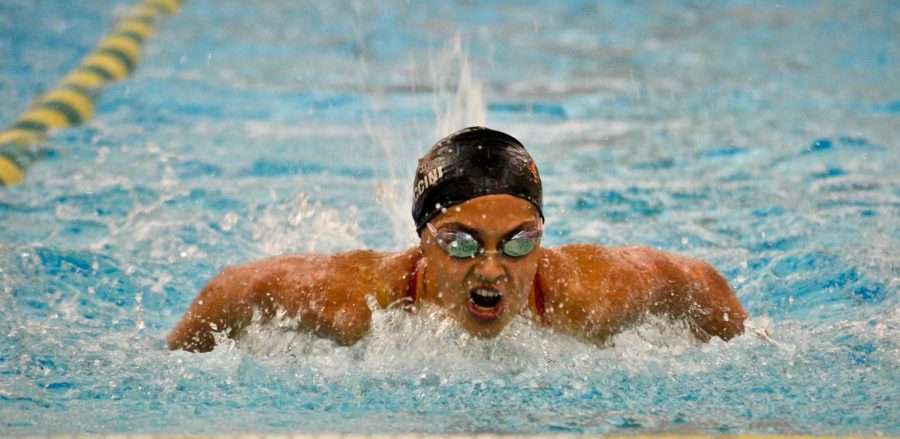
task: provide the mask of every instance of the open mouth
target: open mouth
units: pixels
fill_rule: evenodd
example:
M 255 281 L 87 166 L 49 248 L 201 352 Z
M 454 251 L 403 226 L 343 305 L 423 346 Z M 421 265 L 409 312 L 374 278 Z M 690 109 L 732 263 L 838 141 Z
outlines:
M 498 319 L 503 310 L 502 301 L 502 294 L 498 291 L 487 288 L 475 288 L 470 293 L 468 304 L 468 311 L 476 318 L 482 320 L 493 320 Z

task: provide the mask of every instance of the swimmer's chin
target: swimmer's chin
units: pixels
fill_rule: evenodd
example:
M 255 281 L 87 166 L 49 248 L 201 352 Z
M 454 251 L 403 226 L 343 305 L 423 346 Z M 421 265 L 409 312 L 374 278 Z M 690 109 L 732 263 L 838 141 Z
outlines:
M 499 336 L 503 332 L 503 328 L 498 330 L 492 331 L 477 330 L 475 331 L 467 331 L 472 335 L 478 338 L 485 339 L 493 339 Z
M 504 330 L 510 322 L 502 320 L 497 320 L 487 323 L 483 321 L 475 320 L 467 322 L 459 322 L 461 327 L 469 334 L 475 337 L 485 339 L 492 339 L 498 337 Z
M 488 339 L 497 338 L 512 321 L 505 315 L 505 310 L 494 319 L 487 320 L 476 317 L 471 314 L 465 305 L 449 306 L 446 308 L 427 303 L 421 303 L 420 310 L 424 315 L 440 316 L 453 322 L 455 326 L 464 331 L 469 335 L 477 338 Z

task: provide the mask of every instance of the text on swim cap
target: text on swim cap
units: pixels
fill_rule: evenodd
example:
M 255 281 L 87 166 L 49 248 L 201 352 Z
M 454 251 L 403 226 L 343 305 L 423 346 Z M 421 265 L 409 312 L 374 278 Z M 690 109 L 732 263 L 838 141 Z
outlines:
M 443 166 L 439 166 L 426 174 L 425 174 L 416 182 L 414 190 L 416 198 L 420 197 L 424 192 L 428 188 L 436 184 L 439 179 L 443 177 Z

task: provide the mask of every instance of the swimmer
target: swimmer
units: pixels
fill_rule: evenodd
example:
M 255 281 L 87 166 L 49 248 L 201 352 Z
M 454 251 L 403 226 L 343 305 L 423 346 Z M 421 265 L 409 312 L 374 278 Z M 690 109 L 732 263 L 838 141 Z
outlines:
M 470 335 L 493 338 L 515 319 L 526 318 L 549 330 L 599 344 L 650 314 L 686 321 L 696 337 L 704 342 L 715 336 L 726 341 L 742 333 L 747 314 L 721 274 L 705 262 L 644 247 L 607 247 L 589 244 L 572 244 L 550 249 L 540 246 L 543 231 L 542 186 L 537 167 L 523 145 L 512 136 L 482 127 L 470 127 L 452 134 L 435 144 L 417 164 L 412 213 L 420 240 L 418 245 L 403 251 L 386 253 L 362 250 L 330 255 L 301 254 L 280 256 L 224 269 L 204 287 L 168 338 L 168 348 L 202 352 L 213 350 L 217 331 L 238 339 L 257 311 L 266 321 L 281 311 L 297 320 L 300 329 L 350 346 L 369 333 L 372 316 L 369 300 L 382 309 L 400 305 L 413 312 L 419 307 L 439 307 Z

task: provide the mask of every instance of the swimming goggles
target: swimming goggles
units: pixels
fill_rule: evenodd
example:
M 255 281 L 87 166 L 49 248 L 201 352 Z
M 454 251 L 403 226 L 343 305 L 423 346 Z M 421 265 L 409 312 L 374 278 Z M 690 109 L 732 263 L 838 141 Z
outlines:
M 499 243 L 499 250 L 488 251 L 484 249 L 482 242 L 468 232 L 462 230 L 451 228 L 436 229 L 432 224 L 428 223 L 427 228 L 439 246 L 452 257 L 460 259 L 471 258 L 483 253 L 501 253 L 512 258 L 522 257 L 529 254 L 537 247 L 542 235 L 542 228 L 539 223 L 537 227 L 519 231 L 512 236 L 504 239 Z

